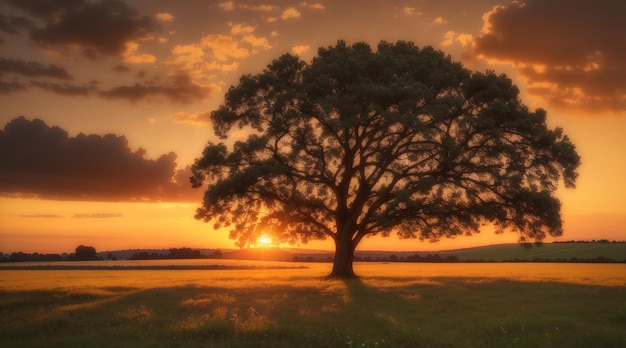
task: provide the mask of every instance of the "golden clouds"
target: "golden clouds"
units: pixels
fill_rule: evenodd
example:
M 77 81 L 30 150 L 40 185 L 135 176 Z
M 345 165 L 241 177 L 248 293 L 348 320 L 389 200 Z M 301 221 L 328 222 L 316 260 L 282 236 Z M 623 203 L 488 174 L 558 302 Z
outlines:
M 255 31 L 255 28 L 251 26 L 240 24 L 231 24 L 231 28 L 230 33 L 234 35 L 245 34 L 249 34 Z
M 266 37 L 259 37 L 251 34 L 255 31 L 255 27 L 240 24 L 232 25 L 231 23 L 231 34 L 236 35 L 245 35 L 241 39 L 242 42 L 248 44 L 253 47 L 257 48 L 261 48 L 266 50 L 272 47 Z
M 238 67 L 238 62 L 226 63 L 221 62 L 218 60 L 205 60 L 207 54 L 201 44 L 197 44 L 177 45 L 171 50 L 172 56 L 165 62 L 171 67 L 176 70 L 188 71 L 187 72 L 197 78 L 206 78 L 210 71 L 216 70 L 224 72 L 235 71 Z
M 441 16 L 439 16 L 434 19 L 432 23 L 435 24 L 441 25 L 442 24 L 446 24 L 449 22 L 446 20 Z
M 242 42 L 244 42 L 252 46 L 252 47 L 256 47 L 264 49 L 269 49 L 273 46 L 271 46 L 268 41 L 265 37 L 258 37 L 251 35 L 247 35 L 242 38 Z
M 262 12 L 270 12 L 276 10 L 277 8 L 276 6 L 260 4 L 256 4 L 252 5 L 240 3 L 236 5 L 234 1 L 228 1 L 224 2 L 218 3 L 218 7 L 224 11 L 233 11 L 237 8 L 247 10 Z
M 290 8 L 285 9 L 280 16 L 281 19 L 286 20 L 284 19 L 296 18 L 300 18 L 301 14 L 301 12 L 297 10 L 297 9 L 293 7 L 288 7 Z
M 418 11 L 417 10 L 415 7 L 408 7 L 408 6 L 402 8 L 402 12 L 407 15 L 422 15 L 422 13 Z
M 233 58 L 235 59 L 244 58 L 250 55 L 250 51 L 246 48 L 240 47 L 238 40 L 233 37 L 220 34 L 213 34 L 203 37 L 200 41 L 199 46 L 212 52 L 213 57 L 219 61 L 225 61 Z
M 310 46 L 308 45 L 297 45 L 293 47 L 292 47 L 291 51 L 295 54 L 298 55 L 302 54 L 310 50 Z
M 323 10 L 327 8 L 322 4 L 320 3 L 309 4 L 305 2 L 301 4 L 304 6 L 306 6 L 313 9 Z
M 222 2 L 218 4 L 218 7 L 225 11 L 232 11 L 235 9 L 235 5 L 234 1 L 225 1 L 227 2 Z
M 171 117 L 175 122 L 179 123 L 204 126 L 210 124 L 211 121 L 210 116 L 210 112 L 196 112 L 192 113 L 178 112 Z
M 133 64 L 148 63 L 153 63 L 157 61 L 156 56 L 149 54 L 138 54 L 136 53 L 140 45 L 136 42 L 131 41 L 126 43 L 126 50 L 123 54 L 124 62 Z
M 589 112 L 626 111 L 626 35 L 626 3 L 619 1 L 575 1 L 559 0 L 551 1 L 529 0 L 524 3 L 514 2 L 507 6 L 496 6 L 482 18 L 485 22 L 481 34 L 474 39 L 471 45 L 466 42 L 469 54 L 474 57 L 512 63 L 520 75 L 526 79 L 529 92 L 540 96 L 553 106 L 565 108 L 581 108 Z
M 204 54 L 204 50 L 198 45 L 190 44 L 185 45 L 177 45 L 172 48 L 171 52 L 173 56 L 168 62 L 171 65 L 177 66 L 185 70 L 191 70 L 195 64 L 201 63 L 203 59 Z
M 270 12 L 276 10 L 277 8 L 276 6 L 268 5 L 248 5 L 242 4 L 241 3 L 240 8 L 253 11 L 262 12 Z
M 281 20 L 292 20 L 302 18 L 302 10 L 325 10 L 326 8 L 322 3 L 293 2 L 291 6 L 287 5 L 283 7 L 265 4 L 257 4 L 255 3 L 251 4 L 242 2 L 226 1 L 220 3 L 217 5 L 221 10 L 229 12 L 240 10 L 264 13 L 268 14 L 264 17 L 264 21 L 268 23 L 275 23 Z
M 212 71 L 230 72 L 238 69 L 241 60 L 255 54 L 260 50 L 267 50 L 272 48 L 267 38 L 254 35 L 255 28 L 251 26 L 243 24 L 234 24 L 230 23 L 230 34 L 210 34 L 206 35 L 196 42 L 188 44 L 180 44 L 173 47 L 171 51 L 171 57 L 165 61 L 170 68 L 187 71 L 192 76 L 197 79 L 209 78 Z
M 160 12 L 155 15 L 155 17 L 156 19 L 168 22 L 172 22 L 175 17 L 172 15 L 166 12 Z
M 470 34 L 457 33 L 451 30 L 452 31 L 447 31 L 444 35 L 444 40 L 439 44 L 444 47 L 453 45 L 454 43 L 458 43 L 467 48 L 473 46 L 474 37 Z

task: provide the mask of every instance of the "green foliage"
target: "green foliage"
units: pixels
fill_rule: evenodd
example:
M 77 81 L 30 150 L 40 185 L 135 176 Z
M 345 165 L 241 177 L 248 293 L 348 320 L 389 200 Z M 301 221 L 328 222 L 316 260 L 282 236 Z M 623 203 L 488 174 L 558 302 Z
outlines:
M 540 109 L 532 112 L 520 102 L 517 89 L 508 77 L 490 72 L 472 72 L 442 53 L 429 47 L 419 48 L 408 42 L 380 43 L 375 52 L 365 42 L 348 45 L 340 40 L 335 47 L 321 48 L 310 64 L 286 54 L 274 61 L 260 74 L 242 76 L 238 86 L 231 87 L 222 106 L 211 114 L 216 135 L 225 140 L 243 129 L 251 135 L 229 148 L 224 144 L 209 144 L 192 168 L 194 187 L 208 184 L 203 202 L 196 215 L 197 219 L 213 220 L 216 228 L 232 227 L 231 234 L 243 247 L 261 233 L 271 233 L 274 240 L 293 241 L 331 237 L 349 260 L 355 247 L 364 236 L 396 232 L 403 238 L 437 239 L 477 231 L 483 222 L 493 223 L 498 231 L 517 230 L 521 240 L 541 241 L 548 234 L 555 236 L 562 233 L 560 202 L 553 195 L 561 179 L 569 188 L 574 186 L 580 160 L 573 145 L 560 129 L 549 129 L 546 124 L 546 112 Z

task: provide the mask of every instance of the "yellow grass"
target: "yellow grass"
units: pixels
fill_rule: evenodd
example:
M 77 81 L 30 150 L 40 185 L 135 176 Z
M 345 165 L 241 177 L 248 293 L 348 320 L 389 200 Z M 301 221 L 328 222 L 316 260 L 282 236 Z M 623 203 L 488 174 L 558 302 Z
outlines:
M 330 272 L 330 263 L 303 263 L 306 269 L 236 270 L 125 270 L 121 271 L 109 270 L 30 270 L 26 271 L 16 270 L 0 271 L 0 290 L 32 290 L 65 289 L 69 291 L 87 291 L 95 295 L 105 295 L 113 290 L 118 293 L 119 288 L 127 288 L 138 289 L 183 286 L 209 286 L 229 289 L 244 288 L 251 286 L 259 288 L 286 285 L 291 287 L 312 288 L 323 290 L 334 291 L 345 286 L 341 281 L 320 280 Z M 438 278 L 466 278 L 468 282 L 486 282 L 501 279 L 529 282 L 542 282 L 546 281 L 577 284 L 611 286 L 626 286 L 626 264 L 573 264 L 551 263 L 501 263 L 467 264 L 461 263 L 439 264 L 391 263 L 356 263 L 355 270 L 368 285 L 382 288 L 404 286 L 408 283 L 435 284 L 439 282 Z M 251 261 L 258 265 L 264 263 Z
M 584 347 L 594 343 L 607 346 L 626 343 L 622 328 L 626 321 L 626 292 L 626 264 L 451 264 L 357 263 L 355 269 L 362 278 L 346 280 L 326 279 L 331 265 L 312 263 L 303 269 L 213 270 L 0 270 L 0 346 L 25 347 L 45 345 L 49 347 L 79 346 L 102 347 L 108 346 L 263 347 L 293 347 L 343 346 L 376 347 L 448 346 L 553 346 Z

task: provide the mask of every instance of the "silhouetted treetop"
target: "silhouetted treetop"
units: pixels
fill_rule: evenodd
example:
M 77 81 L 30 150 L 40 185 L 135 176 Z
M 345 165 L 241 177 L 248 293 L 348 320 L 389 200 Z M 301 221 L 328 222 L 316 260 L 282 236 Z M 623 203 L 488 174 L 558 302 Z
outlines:
M 275 60 L 260 74 L 242 76 L 238 85 L 230 88 L 221 107 L 211 113 L 215 134 L 234 143 L 209 143 L 195 163 L 191 180 L 194 187 L 207 186 L 202 205 L 197 211 L 196 218 L 214 222 L 214 228 L 231 227 L 231 235 L 242 247 L 265 233 L 274 240 L 297 242 L 330 237 L 335 241 L 336 253 L 333 276 L 352 276 L 353 251 L 364 236 L 372 235 L 387 236 L 394 232 L 401 238 L 437 239 L 475 232 L 485 223 L 494 224 L 498 233 L 507 230 L 518 231 L 521 241 L 541 241 L 549 234 L 555 236 L 562 234 L 560 203 L 554 193 L 561 179 L 567 187 L 574 187 L 580 160 L 574 146 L 560 128 L 548 129 L 544 109 L 531 111 L 520 102 L 518 90 L 507 76 L 488 71 L 484 73 L 469 71 L 445 54 L 430 47 L 420 48 L 409 42 L 381 42 L 375 51 L 366 43 L 347 44 L 340 40 L 336 46 L 319 49 L 317 56 L 309 64 L 288 53 Z
M 91 246 L 87 246 L 81 245 L 77 247 L 76 246 L 75 253 L 76 260 L 80 261 L 97 260 L 96 249 Z

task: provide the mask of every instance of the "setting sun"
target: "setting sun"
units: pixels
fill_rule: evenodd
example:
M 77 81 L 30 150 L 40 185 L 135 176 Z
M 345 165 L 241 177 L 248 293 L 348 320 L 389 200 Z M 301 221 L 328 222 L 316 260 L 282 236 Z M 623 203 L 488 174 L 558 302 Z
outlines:
M 269 247 L 272 243 L 272 239 L 265 234 L 262 234 L 257 240 L 258 243 L 260 247 Z

